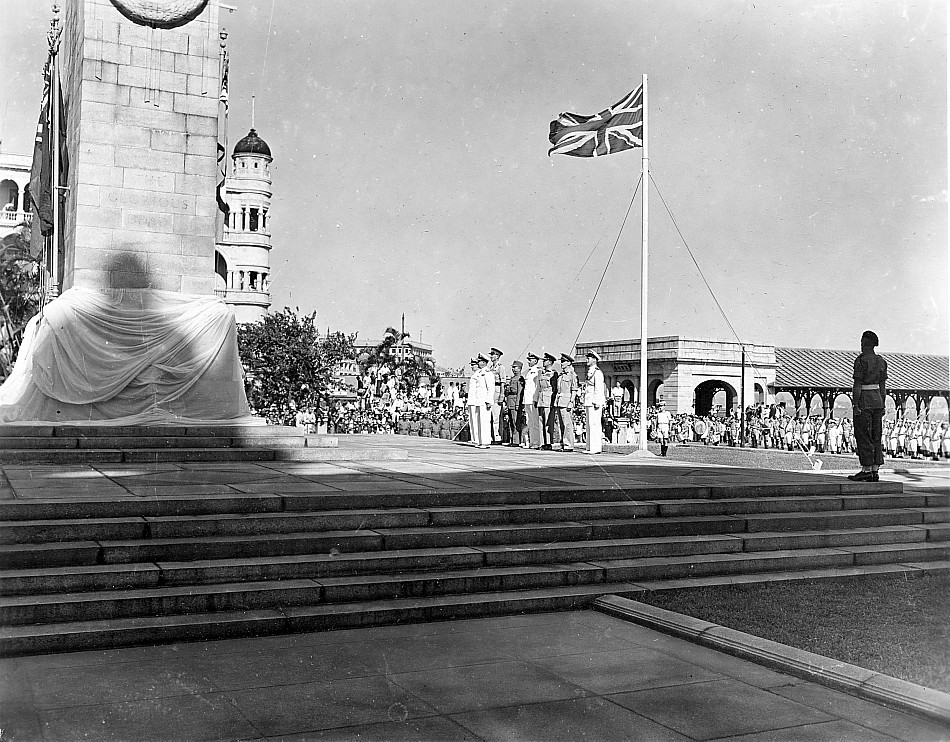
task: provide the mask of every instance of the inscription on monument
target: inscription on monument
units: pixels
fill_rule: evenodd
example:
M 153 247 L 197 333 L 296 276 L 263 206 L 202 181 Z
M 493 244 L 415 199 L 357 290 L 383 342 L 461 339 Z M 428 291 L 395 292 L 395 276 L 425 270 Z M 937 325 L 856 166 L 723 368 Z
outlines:
M 109 206 L 129 208 L 147 211 L 187 213 L 191 210 L 192 205 L 188 198 L 176 195 L 158 194 L 152 192 L 111 189 L 105 193 L 105 201 Z

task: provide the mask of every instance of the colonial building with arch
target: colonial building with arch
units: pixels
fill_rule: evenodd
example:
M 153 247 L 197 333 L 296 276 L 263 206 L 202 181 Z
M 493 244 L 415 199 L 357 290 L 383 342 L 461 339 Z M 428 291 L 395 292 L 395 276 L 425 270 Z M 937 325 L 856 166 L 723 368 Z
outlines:
M 222 240 L 217 244 L 215 253 L 216 293 L 232 306 L 238 323 L 259 321 L 271 305 L 270 291 L 271 213 L 272 184 L 271 175 L 272 154 L 268 145 L 253 128 L 234 146 L 231 173 L 225 182 L 224 199 L 229 207 Z
M 783 392 L 791 396 L 796 408 L 813 409 L 816 399 L 826 416 L 831 414 L 839 397 L 846 397 L 850 406 L 853 363 L 858 350 L 832 350 L 777 347 L 771 345 L 669 336 L 649 338 L 647 343 L 648 405 L 653 406 L 661 398 L 671 412 L 705 415 L 715 411 L 714 398 L 724 399 L 723 412 L 734 410 L 741 405 L 770 404 Z M 950 406 L 950 358 L 943 356 L 884 352 L 890 374 L 887 384 L 889 398 L 901 416 L 907 410 L 926 417 L 934 400 L 940 398 Z M 577 343 L 577 364 L 579 376 L 584 379 L 584 355 L 591 349 L 598 353 L 608 389 L 620 385 L 625 400 L 639 401 L 640 373 L 640 340 L 634 340 Z
M 30 224 L 32 217 L 31 206 L 29 202 L 29 185 L 32 159 L 30 155 L 4 152 L 0 148 L 0 240 L 21 224 Z

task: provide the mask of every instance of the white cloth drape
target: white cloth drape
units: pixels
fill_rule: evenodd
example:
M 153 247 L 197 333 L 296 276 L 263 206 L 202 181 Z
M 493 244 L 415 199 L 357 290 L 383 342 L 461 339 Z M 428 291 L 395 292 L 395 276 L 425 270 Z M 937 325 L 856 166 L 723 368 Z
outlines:
M 243 373 L 238 354 L 234 314 L 222 300 L 211 296 L 197 296 L 147 289 L 105 289 L 72 288 L 51 302 L 28 325 L 13 373 L 0 388 L 0 424 L 184 425 L 253 425 L 265 422 L 250 414 L 243 386 Z

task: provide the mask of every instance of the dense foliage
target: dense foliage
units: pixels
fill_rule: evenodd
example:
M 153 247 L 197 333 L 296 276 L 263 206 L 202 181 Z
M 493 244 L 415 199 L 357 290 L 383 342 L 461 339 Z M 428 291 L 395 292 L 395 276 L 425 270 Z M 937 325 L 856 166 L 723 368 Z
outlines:
M 395 375 L 398 387 L 406 392 L 417 388 L 421 378 L 426 377 L 434 384 L 438 379 L 433 361 L 418 354 L 413 354 L 402 357 L 393 350 L 409 337 L 409 333 L 401 332 L 392 327 L 387 327 L 382 340 L 373 350 L 362 352 L 357 359 L 361 375 L 369 375 L 373 381 L 383 381 L 391 375 Z
M 259 322 L 238 325 L 239 353 L 246 372 L 245 385 L 249 402 L 254 410 L 274 424 L 292 424 L 297 409 L 317 408 L 326 402 L 334 373 L 341 362 L 354 358 L 354 343 L 356 336 L 337 332 L 322 337 L 315 325 L 316 312 L 303 316 L 298 315 L 299 309 L 285 308 L 282 312 L 266 314 Z
M 4 327 L 0 335 L 0 376 L 9 375 L 18 350 L 23 330 L 28 322 L 39 310 L 41 297 L 40 262 L 30 254 L 29 229 L 22 225 L 3 238 L 0 248 L 0 326 Z

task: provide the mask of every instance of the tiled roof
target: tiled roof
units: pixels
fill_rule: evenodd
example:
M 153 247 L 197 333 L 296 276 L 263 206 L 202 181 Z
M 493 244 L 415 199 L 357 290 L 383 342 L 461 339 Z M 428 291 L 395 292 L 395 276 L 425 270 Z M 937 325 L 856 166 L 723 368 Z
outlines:
M 853 363 L 859 352 L 851 351 L 776 347 L 776 378 L 775 385 L 777 389 L 803 388 L 850 388 L 852 384 Z M 943 356 L 894 353 L 881 353 L 888 365 L 887 389 L 893 390 L 950 392 L 950 358 Z

